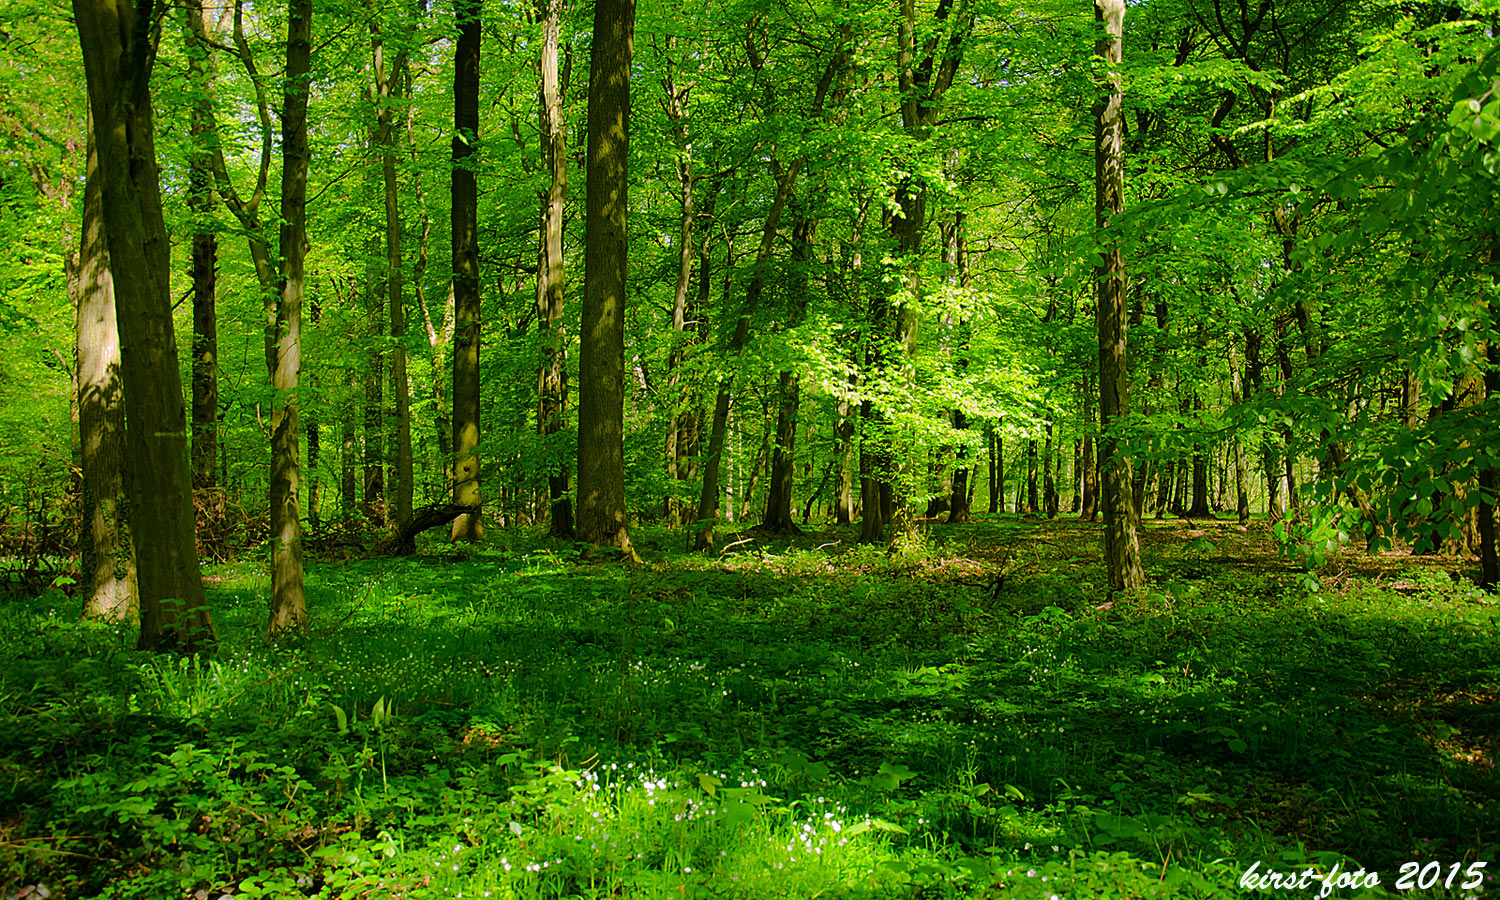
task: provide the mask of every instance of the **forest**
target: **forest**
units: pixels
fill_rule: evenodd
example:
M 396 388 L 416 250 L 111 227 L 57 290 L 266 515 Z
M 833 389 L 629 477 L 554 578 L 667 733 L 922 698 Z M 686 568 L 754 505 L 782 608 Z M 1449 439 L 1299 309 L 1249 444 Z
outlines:
M 1500 518 L 1500 0 L 367 0 L 4 0 L 0 10 L 0 483 L 0 898 L 938 898 L 1483 897 L 1500 862 Z

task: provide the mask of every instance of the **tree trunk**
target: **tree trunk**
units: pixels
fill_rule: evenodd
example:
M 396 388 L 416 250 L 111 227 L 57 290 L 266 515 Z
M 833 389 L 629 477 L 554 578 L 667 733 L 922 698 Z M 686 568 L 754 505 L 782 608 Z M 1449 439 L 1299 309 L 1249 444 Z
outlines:
M 134 554 L 125 513 L 127 506 L 124 478 L 125 424 L 121 392 L 119 336 L 102 205 L 103 193 L 93 136 L 88 139 L 81 245 L 77 269 L 76 390 L 86 514 L 81 544 L 86 550 L 81 578 L 85 617 L 130 622 L 139 617 Z
M 545 334 L 538 374 L 537 432 L 544 442 L 564 428 L 568 394 L 566 366 L 566 332 L 563 320 L 565 277 L 563 250 L 564 201 L 567 182 L 567 164 L 563 99 L 558 69 L 560 21 L 562 0 L 540 0 L 540 14 L 543 21 L 543 43 L 541 52 L 540 129 L 544 156 L 551 176 L 549 188 L 542 201 L 537 287 L 538 320 Z M 549 534 L 554 537 L 572 537 L 573 517 L 569 489 L 569 465 L 557 465 L 548 472 Z
M 1483 492 L 1476 509 L 1481 567 L 1481 586 L 1493 590 L 1500 586 L 1500 536 L 1496 536 L 1500 526 L 1497 522 L 1497 503 L 1495 498 L 1500 495 L 1500 471 L 1491 459 L 1479 469 L 1478 477 L 1479 485 Z M 1500 397 L 1500 342 L 1492 338 L 1485 353 L 1490 366 L 1483 378 L 1487 396 L 1491 401 Z
M 188 204 L 195 218 L 191 249 L 193 331 L 192 348 L 192 464 L 194 489 L 214 488 L 218 453 L 218 360 L 216 306 L 217 237 L 212 220 L 214 205 L 212 154 L 208 146 L 216 131 L 212 108 L 213 71 L 206 47 L 198 44 L 188 51 L 188 73 L 195 95 L 189 132 L 192 143 L 188 177 Z M 187 0 L 184 13 L 206 30 L 208 21 L 201 0 Z M 194 34 L 194 24 L 189 22 L 189 32 Z
M 1046 425 L 1046 434 L 1043 461 L 1044 476 L 1043 481 L 1043 503 L 1046 517 L 1050 519 L 1056 518 L 1059 512 L 1059 499 L 1057 485 L 1057 479 L 1054 475 L 1054 468 L 1057 456 L 1054 445 L 1053 434 L 1053 423 L 1049 420 Z
M 1137 535 L 1138 521 L 1129 462 L 1119 451 L 1111 429 L 1128 412 L 1128 380 L 1125 308 L 1126 278 L 1117 241 L 1105 233 L 1111 216 L 1121 211 L 1123 198 L 1123 108 L 1119 67 L 1126 5 L 1123 0 L 1095 0 L 1095 22 L 1105 27 L 1105 35 L 1096 42 L 1095 52 L 1108 68 L 1105 89 L 1097 105 L 1095 144 L 1096 227 L 1108 243 L 1095 274 L 1097 290 L 1096 323 L 1099 357 L 1100 397 L 1100 434 L 1099 445 L 1105 557 L 1111 590 L 1136 591 L 1145 585 Z
M 74 13 L 78 26 L 96 142 L 104 224 L 114 282 L 127 427 L 128 490 L 133 531 L 153 537 L 136 550 L 141 613 L 140 649 L 200 651 L 215 642 L 214 629 L 205 602 L 195 545 L 188 430 L 171 310 L 169 244 L 162 214 L 149 83 L 155 52 L 149 18 L 138 23 L 132 0 L 74 0 Z
M 792 501 L 797 423 L 800 411 L 800 380 L 797 372 L 786 370 L 779 374 L 778 396 L 779 400 L 775 447 L 772 459 L 769 494 L 763 526 L 775 532 L 798 531 L 792 517 Z M 800 325 L 808 308 L 809 268 L 813 261 L 812 246 L 817 224 L 803 214 L 796 217 L 792 232 L 790 309 L 786 324 L 790 329 Z
M 387 311 L 384 307 L 380 280 L 377 276 L 379 269 L 379 239 L 373 236 L 368 240 L 364 301 L 368 332 L 368 371 L 364 374 L 363 511 L 366 520 L 377 527 L 385 525 L 384 373 L 385 323 Z
M 703 484 L 698 507 L 697 532 L 694 542 L 695 550 L 707 550 L 714 546 L 714 527 L 719 514 L 719 479 L 736 367 L 740 353 L 748 340 L 750 321 L 759 305 L 764 289 L 765 277 L 774 246 L 774 238 L 784 209 L 790 199 L 794 183 L 802 164 L 800 159 L 787 166 L 782 166 L 773 158 L 772 165 L 777 185 L 777 191 L 762 227 L 761 237 L 746 294 L 745 304 L 732 335 L 724 363 L 725 374 L 720 378 L 704 468 Z
M 453 505 L 475 510 L 454 518 L 449 538 L 454 541 L 479 542 L 483 537 L 480 480 L 480 369 L 481 297 L 478 266 L 477 183 L 473 158 L 479 130 L 479 65 L 481 34 L 481 3 L 477 0 L 458 0 L 454 6 L 459 31 L 455 52 L 454 96 L 455 134 L 452 142 L 451 229 L 455 326 L 453 345 L 452 433 Z
M 286 78 L 282 123 L 283 162 L 280 247 L 282 258 L 282 284 L 277 313 L 276 364 L 270 373 L 273 388 L 271 486 L 272 594 L 267 636 L 269 640 L 290 629 L 307 630 L 299 499 L 300 477 L 297 391 L 301 365 L 301 326 L 306 246 L 306 192 L 310 155 L 307 139 L 307 116 L 311 64 L 311 0 L 292 0 L 289 7 Z
M 988 513 L 993 514 L 1003 512 L 1004 482 L 1003 447 L 996 425 L 987 426 L 989 451 L 989 496 Z
M 1083 460 L 1083 438 L 1077 436 L 1074 440 L 1072 460 L 1072 471 L 1070 481 L 1070 487 L 1072 494 L 1069 511 L 1072 514 L 1079 514 L 1082 509 L 1084 471 Z
M 581 333 L 578 457 L 578 537 L 586 543 L 617 546 L 627 559 L 637 559 L 626 528 L 623 451 L 624 330 L 627 253 L 627 176 L 630 117 L 630 71 L 633 49 L 635 0 L 598 0 L 595 7 L 588 99 L 585 241 L 585 281 Z
M 854 440 L 857 426 L 853 415 L 854 407 L 847 398 L 840 398 L 836 407 L 838 418 L 834 431 L 835 435 L 838 472 L 835 491 L 835 524 L 840 525 L 849 525 L 855 520 L 857 513 L 853 492 L 854 477 L 853 464 Z
M 952 525 L 970 522 L 970 468 L 966 465 L 960 465 L 952 472 L 952 486 L 947 523 Z M 961 410 L 955 410 L 953 414 L 954 426 L 955 430 L 968 430 L 968 419 Z M 966 445 L 961 445 L 958 451 L 958 458 L 962 463 L 968 460 L 968 449 Z
M 380 154 L 385 212 L 386 284 L 390 335 L 391 393 L 394 401 L 395 429 L 395 525 L 399 529 L 409 521 L 413 513 L 414 493 L 414 467 L 410 423 L 410 400 L 405 343 L 406 321 L 405 315 L 402 226 L 396 165 L 395 116 L 394 101 L 399 85 L 406 84 L 409 96 L 408 51 L 403 47 L 397 53 L 389 72 L 385 64 L 385 49 L 378 22 L 372 22 L 372 50 L 376 93 L 379 99 L 375 138 L 376 150 Z
M 1243 445 L 1237 435 L 1231 438 L 1232 461 L 1236 494 L 1236 510 L 1238 523 L 1243 526 L 1249 524 L 1251 515 L 1250 502 L 1248 490 L 1248 477 Z M 1245 398 L 1241 369 L 1238 361 L 1235 342 L 1232 336 L 1229 342 L 1228 360 L 1230 371 L 1231 403 L 1238 406 Z
M 1026 513 L 1030 515 L 1037 515 L 1042 508 L 1038 485 L 1038 454 L 1037 441 L 1030 438 L 1027 442 L 1025 462 L 1026 466 Z

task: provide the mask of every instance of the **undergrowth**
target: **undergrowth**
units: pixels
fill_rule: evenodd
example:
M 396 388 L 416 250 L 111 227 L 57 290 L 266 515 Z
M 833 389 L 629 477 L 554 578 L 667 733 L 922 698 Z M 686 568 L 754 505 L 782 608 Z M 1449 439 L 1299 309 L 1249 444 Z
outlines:
M 1395 563 L 1376 574 L 1334 573 L 1311 585 L 1268 550 L 1217 556 L 1234 531 L 1148 533 L 1149 591 L 1137 597 L 1106 596 L 1092 530 L 1006 519 L 933 531 L 894 554 L 810 538 L 791 543 L 751 542 L 717 558 L 666 553 L 638 570 L 585 560 L 574 546 L 516 537 L 454 556 L 314 563 L 309 567 L 311 635 L 271 649 L 259 645 L 267 577 L 245 563 L 214 569 L 209 596 L 224 644 L 209 659 L 137 654 L 128 629 L 81 623 L 61 591 L 0 603 L 0 894 L 75 898 L 766 897 L 1233 897 L 1252 863 L 1262 872 L 1378 871 L 1380 889 L 1337 889 L 1330 896 L 1385 895 L 1408 862 L 1495 866 L 1500 807 L 1494 763 L 1500 671 L 1495 602 L 1442 570 Z M 1474 896 L 1456 880 L 1402 896 Z M 1257 895 L 1316 896 L 1319 886 Z

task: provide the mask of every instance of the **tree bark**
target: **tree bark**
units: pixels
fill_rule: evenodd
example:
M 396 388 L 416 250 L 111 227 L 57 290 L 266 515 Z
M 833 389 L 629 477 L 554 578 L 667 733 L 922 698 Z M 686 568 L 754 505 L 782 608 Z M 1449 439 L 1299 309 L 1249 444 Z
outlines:
M 541 79 L 539 124 L 544 156 L 552 179 L 542 202 L 537 288 L 538 321 L 545 334 L 538 377 L 537 433 L 544 441 L 564 428 L 568 394 L 566 367 L 566 332 L 563 321 L 564 297 L 563 223 L 567 172 L 563 99 L 559 78 L 559 41 L 562 0 L 540 0 L 539 9 L 543 24 L 543 42 L 540 59 Z M 571 537 L 574 530 L 568 465 L 558 464 L 548 472 L 549 534 L 554 537 Z
M 367 248 L 364 306 L 367 327 L 368 369 L 364 374 L 363 449 L 363 513 L 368 522 L 378 527 L 385 525 L 386 494 L 384 424 L 384 360 L 386 347 L 385 330 L 387 311 L 385 307 L 381 279 L 377 276 L 384 263 L 379 259 L 380 248 L 379 238 L 372 235 L 368 241 Z
M 215 204 L 213 162 L 209 145 L 216 131 L 212 108 L 213 68 L 205 43 L 190 42 L 187 50 L 189 79 L 195 93 L 189 131 L 192 147 L 189 164 L 187 201 L 195 219 L 191 250 L 193 330 L 192 347 L 192 443 L 191 452 L 194 489 L 215 487 L 218 452 L 218 420 L 219 410 L 216 293 L 217 237 L 212 219 Z M 196 27 L 207 30 L 209 20 L 200 0 L 186 0 L 184 15 L 197 21 Z M 194 23 L 188 22 L 189 35 L 196 33 Z
M 1249 524 L 1251 515 L 1250 502 L 1248 490 L 1248 477 L 1243 445 L 1237 435 L 1230 439 L 1236 496 L 1236 510 L 1238 523 L 1243 526 Z M 1228 347 L 1228 361 L 1230 372 L 1231 403 L 1236 406 L 1244 401 L 1244 386 L 1235 341 L 1231 336 Z
M 627 260 L 627 177 L 630 118 L 630 70 L 633 52 L 635 0 L 598 0 L 595 7 L 588 99 L 585 231 L 585 279 L 581 334 L 578 458 L 578 538 L 591 544 L 617 546 L 627 559 L 637 559 L 627 531 L 623 458 L 624 334 Z
M 81 583 L 84 596 L 84 617 L 130 622 L 139 616 L 134 554 L 126 516 L 125 467 L 125 427 L 120 366 L 120 344 L 102 205 L 103 193 L 93 136 L 88 139 L 81 245 L 77 265 L 76 389 L 86 516 L 82 545 L 87 549 Z
M 1107 80 L 1096 109 L 1095 145 L 1096 229 L 1107 242 L 1100 265 L 1096 270 L 1096 330 L 1098 342 L 1100 385 L 1100 431 L 1099 446 L 1105 558 L 1111 590 L 1136 591 L 1145 585 L 1137 535 L 1138 524 L 1129 461 L 1119 451 L 1111 428 L 1128 412 L 1128 381 L 1125 303 L 1126 278 L 1118 244 L 1106 231 L 1110 217 L 1121 210 L 1123 201 L 1123 102 L 1119 72 L 1125 11 L 1125 0 L 1095 0 L 1095 22 L 1104 26 L 1105 35 L 1096 42 L 1095 52 L 1108 68 Z
M 797 423 L 800 410 L 800 378 L 796 372 L 787 370 L 779 374 L 776 438 L 771 467 L 769 495 L 763 527 L 776 532 L 797 531 L 792 515 L 792 500 Z M 793 328 L 802 323 L 807 308 L 809 284 L 808 270 L 813 261 L 812 246 L 817 224 L 805 215 L 798 215 L 792 231 L 790 310 L 786 325 Z
M 474 162 L 479 129 L 479 69 L 481 34 L 481 3 L 477 0 L 459 0 L 455 4 L 458 32 L 455 54 L 454 94 L 455 134 L 452 142 L 451 227 L 455 327 L 453 345 L 452 430 L 453 474 L 452 489 L 453 505 L 473 509 L 454 518 L 450 535 L 452 541 L 478 542 L 483 536 L 480 479 L 480 368 L 481 297 L 478 266 L 477 183 Z
M 989 461 L 989 496 L 988 513 L 993 514 L 1004 512 L 1001 508 L 1004 494 L 1003 473 L 1003 450 L 997 428 L 993 424 L 986 427 Z
M 687 133 L 684 104 L 691 86 L 677 84 L 675 72 L 669 71 L 662 79 L 666 110 L 676 144 L 676 168 L 680 209 L 678 235 L 678 270 L 672 309 L 672 342 L 667 365 L 667 387 L 672 409 L 672 418 L 667 431 L 665 452 L 667 472 L 672 484 L 666 502 L 667 526 L 676 530 L 687 517 L 679 493 L 686 480 L 684 471 L 694 467 L 684 443 L 696 444 L 695 436 L 685 434 L 685 425 L 697 428 L 690 386 L 684 382 L 682 368 L 687 356 L 688 346 L 699 331 L 689 312 L 689 296 L 695 259 L 693 219 L 694 215 L 692 145 Z M 716 180 L 711 186 L 706 204 L 711 214 L 718 188 Z M 668 37 L 668 49 L 672 48 L 672 39 Z
M 412 517 L 414 498 L 414 466 L 411 436 L 410 396 L 405 345 L 406 321 L 404 298 L 403 241 L 396 162 L 397 153 L 394 99 L 403 86 L 409 96 L 408 52 L 405 44 L 397 51 L 391 67 L 387 69 L 384 42 L 377 19 L 371 26 L 373 65 L 378 106 L 375 138 L 376 150 L 380 154 L 385 214 L 385 280 L 389 316 L 391 393 L 394 401 L 395 435 L 395 494 L 394 517 L 396 528 L 401 528 Z
M 301 335 L 306 239 L 306 193 L 310 154 L 307 138 L 307 111 L 310 89 L 312 0 L 291 0 L 288 11 L 286 81 L 282 117 L 282 144 L 283 152 L 280 244 L 282 260 L 281 289 L 277 312 L 276 363 L 270 374 L 273 390 L 270 514 L 272 546 L 272 599 L 267 631 L 268 641 L 291 629 L 306 632 L 307 622 L 299 497 L 300 483 L 297 391 L 301 366 Z
M 1038 485 L 1038 451 L 1036 439 L 1028 439 L 1026 449 L 1026 507 L 1025 512 L 1030 515 L 1036 515 L 1042 510 Z
M 1479 467 L 1478 480 L 1482 493 L 1476 510 L 1481 568 L 1481 586 L 1493 590 L 1500 586 L 1500 525 L 1497 521 L 1497 497 L 1500 497 L 1500 470 L 1495 466 L 1495 459 L 1491 458 Z M 1486 350 L 1489 368 L 1482 377 L 1487 396 L 1492 400 L 1500 397 L 1500 343 L 1492 338 Z
M 141 611 L 140 649 L 201 651 L 215 642 L 214 628 L 206 606 L 195 546 L 188 427 L 172 319 L 169 279 L 170 253 L 161 204 L 149 82 L 155 51 L 150 9 L 137 13 L 131 0 L 74 0 L 74 12 L 78 27 L 97 150 L 104 224 L 114 282 L 127 427 L 128 489 L 134 532 L 153 536 L 136 551 Z
M 1046 433 L 1043 460 L 1043 503 L 1046 517 L 1050 519 L 1056 518 L 1059 512 L 1059 500 L 1057 486 L 1057 480 L 1054 475 L 1054 468 L 1057 456 L 1056 449 L 1054 445 L 1053 424 L 1049 417 L 1046 427 Z

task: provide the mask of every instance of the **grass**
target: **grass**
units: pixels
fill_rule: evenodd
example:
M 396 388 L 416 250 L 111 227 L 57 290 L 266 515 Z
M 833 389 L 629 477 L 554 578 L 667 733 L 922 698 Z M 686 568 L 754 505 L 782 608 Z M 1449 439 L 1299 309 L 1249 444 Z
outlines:
M 932 531 L 899 554 L 853 547 L 826 533 L 789 542 L 750 541 L 718 559 L 660 551 L 639 570 L 582 560 L 574 547 L 507 534 L 486 548 L 411 559 L 312 563 L 308 572 L 313 634 L 274 649 L 259 645 L 268 580 L 256 564 L 209 572 L 210 598 L 224 645 L 208 660 L 136 654 L 128 630 L 76 623 L 74 604 L 56 590 L 0 604 L 0 895 L 130 898 L 709 897 L 1233 897 L 1243 871 L 1377 871 L 1381 888 L 1336 890 L 1332 896 L 1385 896 L 1408 862 L 1497 866 L 1500 787 L 1494 772 L 1500 669 L 1496 600 L 1455 581 L 1438 561 L 1340 556 L 1316 579 L 1276 559 L 1269 541 L 1230 526 L 1151 526 L 1144 544 L 1153 587 L 1141 597 L 1108 599 L 1092 527 L 1004 518 Z M 1477 896 L 1460 875 L 1412 896 Z M 681 537 L 643 529 L 642 545 L 679 546 Z

